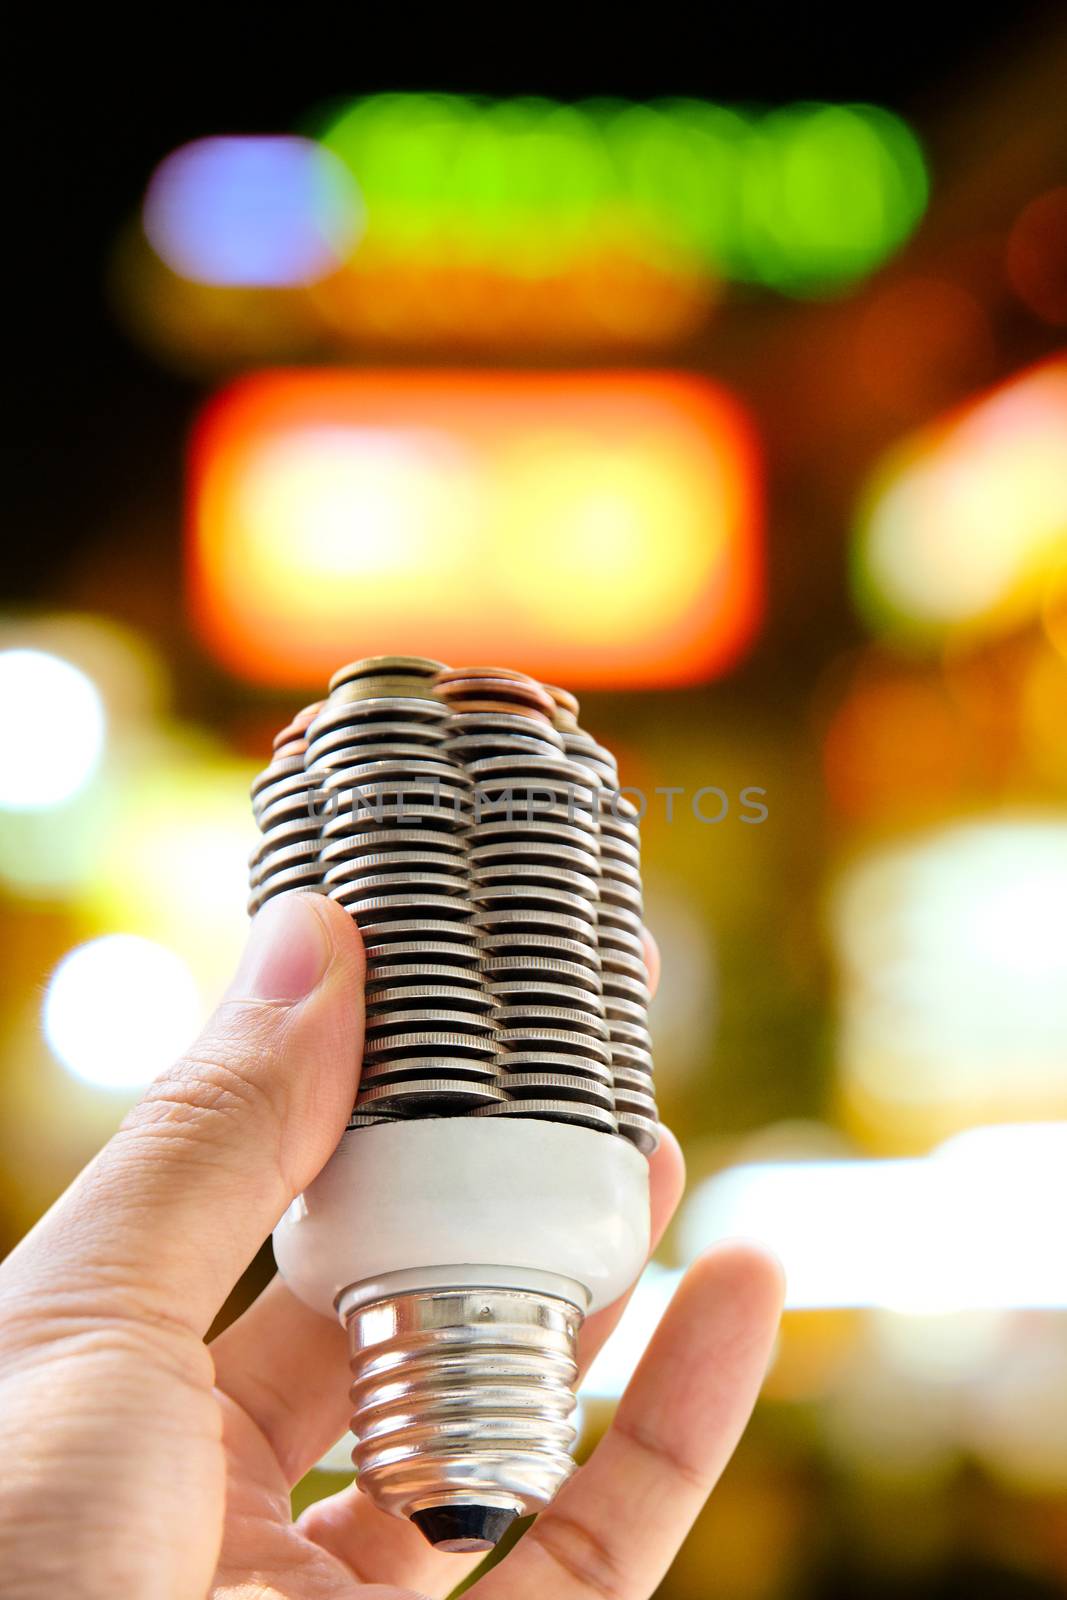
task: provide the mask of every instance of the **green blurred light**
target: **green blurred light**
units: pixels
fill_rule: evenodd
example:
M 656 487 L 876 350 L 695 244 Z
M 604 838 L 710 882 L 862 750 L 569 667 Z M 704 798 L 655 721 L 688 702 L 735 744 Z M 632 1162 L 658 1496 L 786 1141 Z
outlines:
M 570 105 L 533 97 L 496 101 L 437 94 L 387 94 L 356 101 L 330 122 L 321 138 L 350 168 L 367 203 L 367 249 L 371 252 L 539 277 L 562 271 L 596 251 L 618 249 L 653 263 L 764 285 L 793 295 L 832 294 L 867 275 L 910 235 L 925 209 L 928 187 L 923 154 L 912 131 L 892 113 L 867 105 L 800 104 L 765 113 L 745 113 L 699 101 L 675 99 L 645 105 L 598 99 Z

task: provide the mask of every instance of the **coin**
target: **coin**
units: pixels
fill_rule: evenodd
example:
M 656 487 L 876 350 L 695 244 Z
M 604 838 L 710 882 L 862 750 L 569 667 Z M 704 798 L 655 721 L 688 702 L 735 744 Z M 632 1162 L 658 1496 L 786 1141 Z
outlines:
M 571 1101 L 560 1099 L 541 1099 L 537 1100 L 508 1100 L 504 1104 L 488 1106 L 473 1113 L 477 1116 L 484 1115 L 516 1116 L 569 1123 L 611 1133 L 616 1132 L 617 1126 L 614 1115 L 601 1107 L 579 1101 Z

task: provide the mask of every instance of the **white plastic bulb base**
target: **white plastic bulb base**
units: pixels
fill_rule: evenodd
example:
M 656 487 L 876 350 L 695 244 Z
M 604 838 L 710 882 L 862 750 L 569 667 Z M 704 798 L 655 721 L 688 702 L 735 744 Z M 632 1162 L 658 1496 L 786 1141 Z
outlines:
M 384 1510 L 413 1520 L 438 1549 L 490 1549 L 516 1517 L 542 1510 L 573 1470 L 576 1339 L 585 1315 L 613 1302 L 639 1276 L 649 1247 L 648 1161 L 624 1138 L 537 1119 L 463 1117 L 380 1124 L 348 1133 L 316 1181 L 294 1202 L 274 1232 L 278 1268 L 296 1295 L 325 1314 L 337 1314 L 348 1329 L 353 1375 L 355 1461 L 362 1489 Z

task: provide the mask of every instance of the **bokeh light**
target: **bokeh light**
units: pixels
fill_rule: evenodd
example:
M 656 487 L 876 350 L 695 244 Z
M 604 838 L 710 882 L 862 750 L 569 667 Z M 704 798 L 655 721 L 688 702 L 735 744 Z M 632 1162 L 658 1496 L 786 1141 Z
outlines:
M 1067 186 L 1061 186 L 1034 199 L 1022 210 L 1011 229 L 1006 248 L 1006 268 L 1009 280 L 1020 299 L 1043 320 L 1056 326 L 1067 326 Z
M 906 1159 L 768 1162 L 732 1167 L 699 1185 L 686 1203 L 682 1216 L 683 1250 L 688 1257 L 718 1241 L 739 1237 L 753 1240 L 778 1255 L 786 1275 L 786 1305 L 791 1308 L 878 1307 L 913 1313 L 949 1313 L 967 1309 L 1021 1308 L 1067 1309 L 1067 1265 L 1058 1246 L 1059 1222 L 1067 1197 L 1067 1123 L 987 1127 L 952 1139 L 931 1156 Z
M 0 806 L 16 810 L 53 807 L 74 797 L 87 783 L 99 764 L 105 742 L 106 718 L 100 694 L 90 678 L 71 662 L 36 648 L 0 650 L 0 702 L 7 727 L 19 729 L 19 738 L 6 738 L 0 757 Z
M 173 271 L 196 282 L 224 286 L 285 286 L 310 282 L 334 269 L 354 247 L 362 227 L 362 205 L 356 184 L 331 153 L 312 141 L 287 135 L 202 138 L 173 152 L 159 165 L 148 187 L 143 210 L 143 228 L 154 249 Z
M 1067 826 L 1062 815 L 1025 815 L 961 821 L 861 857 L 840 877 L 831 902 L 831 929 L 840 972 L 839 1066 L 846 1100 L 855 1099 L 885 1131 L 897 1126 L 930 1135 L 1002 1118 L 1067 1115 Z
M 543 99 L 477 101 L 456 95 L 389 95 L 357 101 L 329 123 L 323 143 L 345 162 L 368 200 L 368 245 L 398 261 L 458 261 L 475 268 L 504 264 L 509 274 L 550 275 L 613 240 L 619 255 L 672 263 L 797 294 L 828 292 L 863 277 L 909 235 L 925 207 L 927 187 L 923 158 L 915 137 L 900 119 L 875 107 L 800 104 L 764 114 L 743 113 L 695 100 L 666 100 L 643 106 L 610 99 L 567 105 Z
M 191 601 L 204 638 L 232 671 L 269 683 L 314 682 L 352 651 L 429 653 L 443 659 L 515 659 L 528 670 L 578 685 L 683 683 L 713 676 L 736 658 L 753 635 L 761 604 L 756 472 L 747 425 L 735 401 L 707 382 L 656 373 L 331 372 L 273 373 L 235 386 L 215 400 L 201 419 L 193 453 L 189 535 Z
M 1040 607 L 1044 587 L 1067 553 L 1067 358 L 1061 357 L 1039 366 L 935 426 L 909 438 L 889 455 L 874 475 L 861 505 L 856 552 L 857 594 L 861 607 L 879 629 L 902 636 L 937 638 L 954 629 L 1000 632 L 1033 615 Z
M 76 1077 L 106 1089 L 127 1090 L 147 1083 L 189 1044 L 203 1014 L 199 990 L 187 965 L 170 948 L 130 934 L 111 934 L 91 941 L 70 952 L 53 972 L 45 998 L 42 1018 L 45 1035 L 58 1060 Z

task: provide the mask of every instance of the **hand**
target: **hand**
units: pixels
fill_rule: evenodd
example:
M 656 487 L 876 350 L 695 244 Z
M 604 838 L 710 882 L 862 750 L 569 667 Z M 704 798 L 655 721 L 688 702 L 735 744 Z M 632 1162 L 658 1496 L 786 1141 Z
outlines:
M 319 1171 L 339 1139 L 353 1101 L 362 1036 L 362 951 L 353 923 L 338 906 L 315 895 L 285 895 L 258 915 L 236 979 L 191 1053 L 156 1081 L 121 1129 L 0 1269 L 0 1571 L 7 1600 L 97 1596 L 112 1600 L 201 1600 L 202 1596 L 323 1600 L 398 1600 L 411 1594 L 447 1595 L 472 1562 L 433 1551 L 414 1528 L 377 1510 L 353 1486 L 315 1505 L 293 1525 L 288 1491 L 347 1427 L 347 1355 L 343 1329 L 300 1304 L 277 1278 L 237 1322 L 207 1346 L 204 1335 L 227 1294 L 287 1205 Z M 753 1251 L 728 1247 L 709 1254 L 689 1272 L 599 1447 L 508 1557 L 475 1586 L 480 1600 L 636 1600 L 651 1595 L 735 1445 L 755 1399 L 775 1330 L 781 1294 L 777 1268 Z M 667 1134 L 652 1164 L 654 1236 L 661 1235 L 682 1190 L 682 1161 Z M 621 1305 L 590 1317 L 582 1334 L 587 1363 L 619 1317 Z

